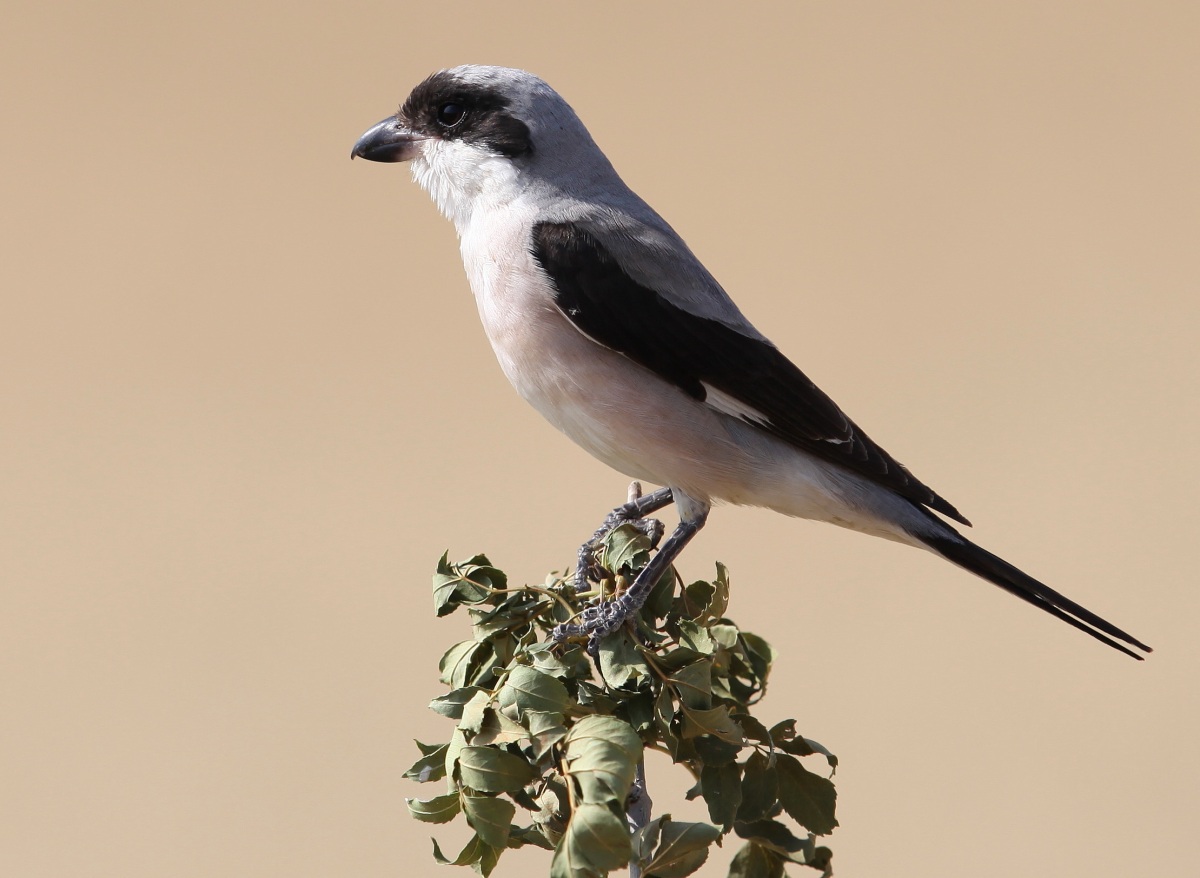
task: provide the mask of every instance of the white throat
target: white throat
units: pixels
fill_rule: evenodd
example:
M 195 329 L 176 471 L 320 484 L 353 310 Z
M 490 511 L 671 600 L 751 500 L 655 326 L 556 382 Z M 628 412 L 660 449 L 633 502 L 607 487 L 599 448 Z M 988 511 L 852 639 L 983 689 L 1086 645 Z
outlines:
M 420 154 L 411 161 L 413 179 L 428 192 L 442 214 L 453 222 L 459 235 L 463 235 L 476 214 L 508 206 L 519 197 L 521 190 L 518 171 L 509 159 L 457 141 L 429 140 L 422 145 Z

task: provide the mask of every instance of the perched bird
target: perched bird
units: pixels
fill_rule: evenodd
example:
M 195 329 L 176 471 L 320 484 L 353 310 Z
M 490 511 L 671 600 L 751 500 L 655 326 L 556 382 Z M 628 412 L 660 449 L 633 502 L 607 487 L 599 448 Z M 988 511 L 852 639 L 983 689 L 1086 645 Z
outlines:
M 377 162 L 410 162 L 414 178 L 454 224 L 482 322 L 503 371 L 521 396 L 577 444 L 621 473 L 667 487 L 615 511 L 608 523 L 641 516 L 674 500 L 681 523 L 623 598 L 589 610 L 581 625 L 560 626 L 557 637 L 590 634 L 593 645 L 635 611 L 653 583 L 703 524 L 714 501 L 771 508 L 787 515 L 823 521 L 928 550 L 957 564 L 1134 658 L 1149 646 L 965 538 L 935 513 L 969 526 L 967 519 L 874 442 L 748 321 L 670 225 L 626 186 L 568 103 L 541 79 L 523 70 L 463 65 L 436 73 L 417 85 L 396 113 L 369 129 L 354 146 L 351 155 Z

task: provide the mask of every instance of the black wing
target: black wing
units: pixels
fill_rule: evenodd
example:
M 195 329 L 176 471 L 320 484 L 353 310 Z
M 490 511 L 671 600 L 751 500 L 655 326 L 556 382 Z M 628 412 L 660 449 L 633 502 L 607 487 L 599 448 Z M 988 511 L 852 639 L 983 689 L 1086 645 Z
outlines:
M 533 227 L 531 253 L 555 285 L 557 307 L 587 336 L 649 369 L 700 402 L 710 398 L 709 387 L 753 411 L 741 415 L 742 419 L 813 455 L 856 472 L 921 506 L 926 506 L 966 525 L 970 523 L 951 505 L 917 479 L 857 427 L 819 388 L 769 342 L 745 335 L 718 321 L 696 316 L 667 301 L 661 294 L 634 281 L 591 233 L 575 224 L 542 222 Z M 721 400 L 709 400 L 716 409 L 728 410 Z

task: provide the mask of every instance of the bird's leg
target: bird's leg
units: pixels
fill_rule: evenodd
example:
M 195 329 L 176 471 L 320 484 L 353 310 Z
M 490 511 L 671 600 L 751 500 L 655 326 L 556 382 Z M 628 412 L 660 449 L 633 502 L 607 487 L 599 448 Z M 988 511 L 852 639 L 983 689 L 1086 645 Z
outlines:
M 580 547 L 577 558 L 577 565 L 574 578 L 577 592 L 587 591 L 587 578 L 595 572 L 595 555 L 600 543 L 608 533 L 623 523 L 630 523 L 641 531 L 650 539 L 652 547 L 658 543 L 663 531 L 661 522 L 653 519 L 645 520 L 646 516 L 672 503 L 671 488 L 663 488 L 644 496 L 640 496 L 640 485 L 635 481 L 631 486 L 629 501 L 611 512 L 591 538 Z
M 673 533 L 636 577 L 634 581 L 619 597 L 587 608 L 580 614 L 581 622 L 576 624 L 566 623 L 556 626 L 552 633 L 553 638 L 560 642 L 572 637 L 589 636 L 588 652 L 596 656 L 601 640 L 618 629 L 641 609 L 654 586 L 682 551 L 686 545 L 704 525 L 708 512 L 708 504 L 695 502 L 688 498 L 686 503 L 679 502 L 685 498 L 676 498 L 681 511 L 681 521 Z

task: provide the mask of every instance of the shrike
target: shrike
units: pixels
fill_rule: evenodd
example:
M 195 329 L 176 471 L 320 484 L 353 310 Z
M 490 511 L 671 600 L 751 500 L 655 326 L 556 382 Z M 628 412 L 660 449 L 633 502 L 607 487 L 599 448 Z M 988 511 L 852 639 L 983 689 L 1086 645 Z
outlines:
M 623 597 L 588 610 L 581 625 L 560 626 L 557 637 L 591 635 L 592 646 L 637 610 L 650 588 L 704 522 L 713 502 L 767 507 L 791 516 L 823 521 L 932 551 L 1132 657 L 1149 646 L 963 537 L 934 512 L 968 526 L 966 518 L 875 443 L 748 321 L 669 224 L 625 185 L 570 106 L 540 78 L 518 69 L 463 66 L 435 73 L 414 89 L 397 112 L 368 130 L 353 147 L 352 156 L 380 162 L 410 162 L 413 176 L 456 227 L 467 274 L 485 330 L 503 370 L 520 395 L 566 435 L 600 460 L 627 475 L 667 487 L 615 511 L 607 523 L 639 517 L 674 500 L 681 523 Z

